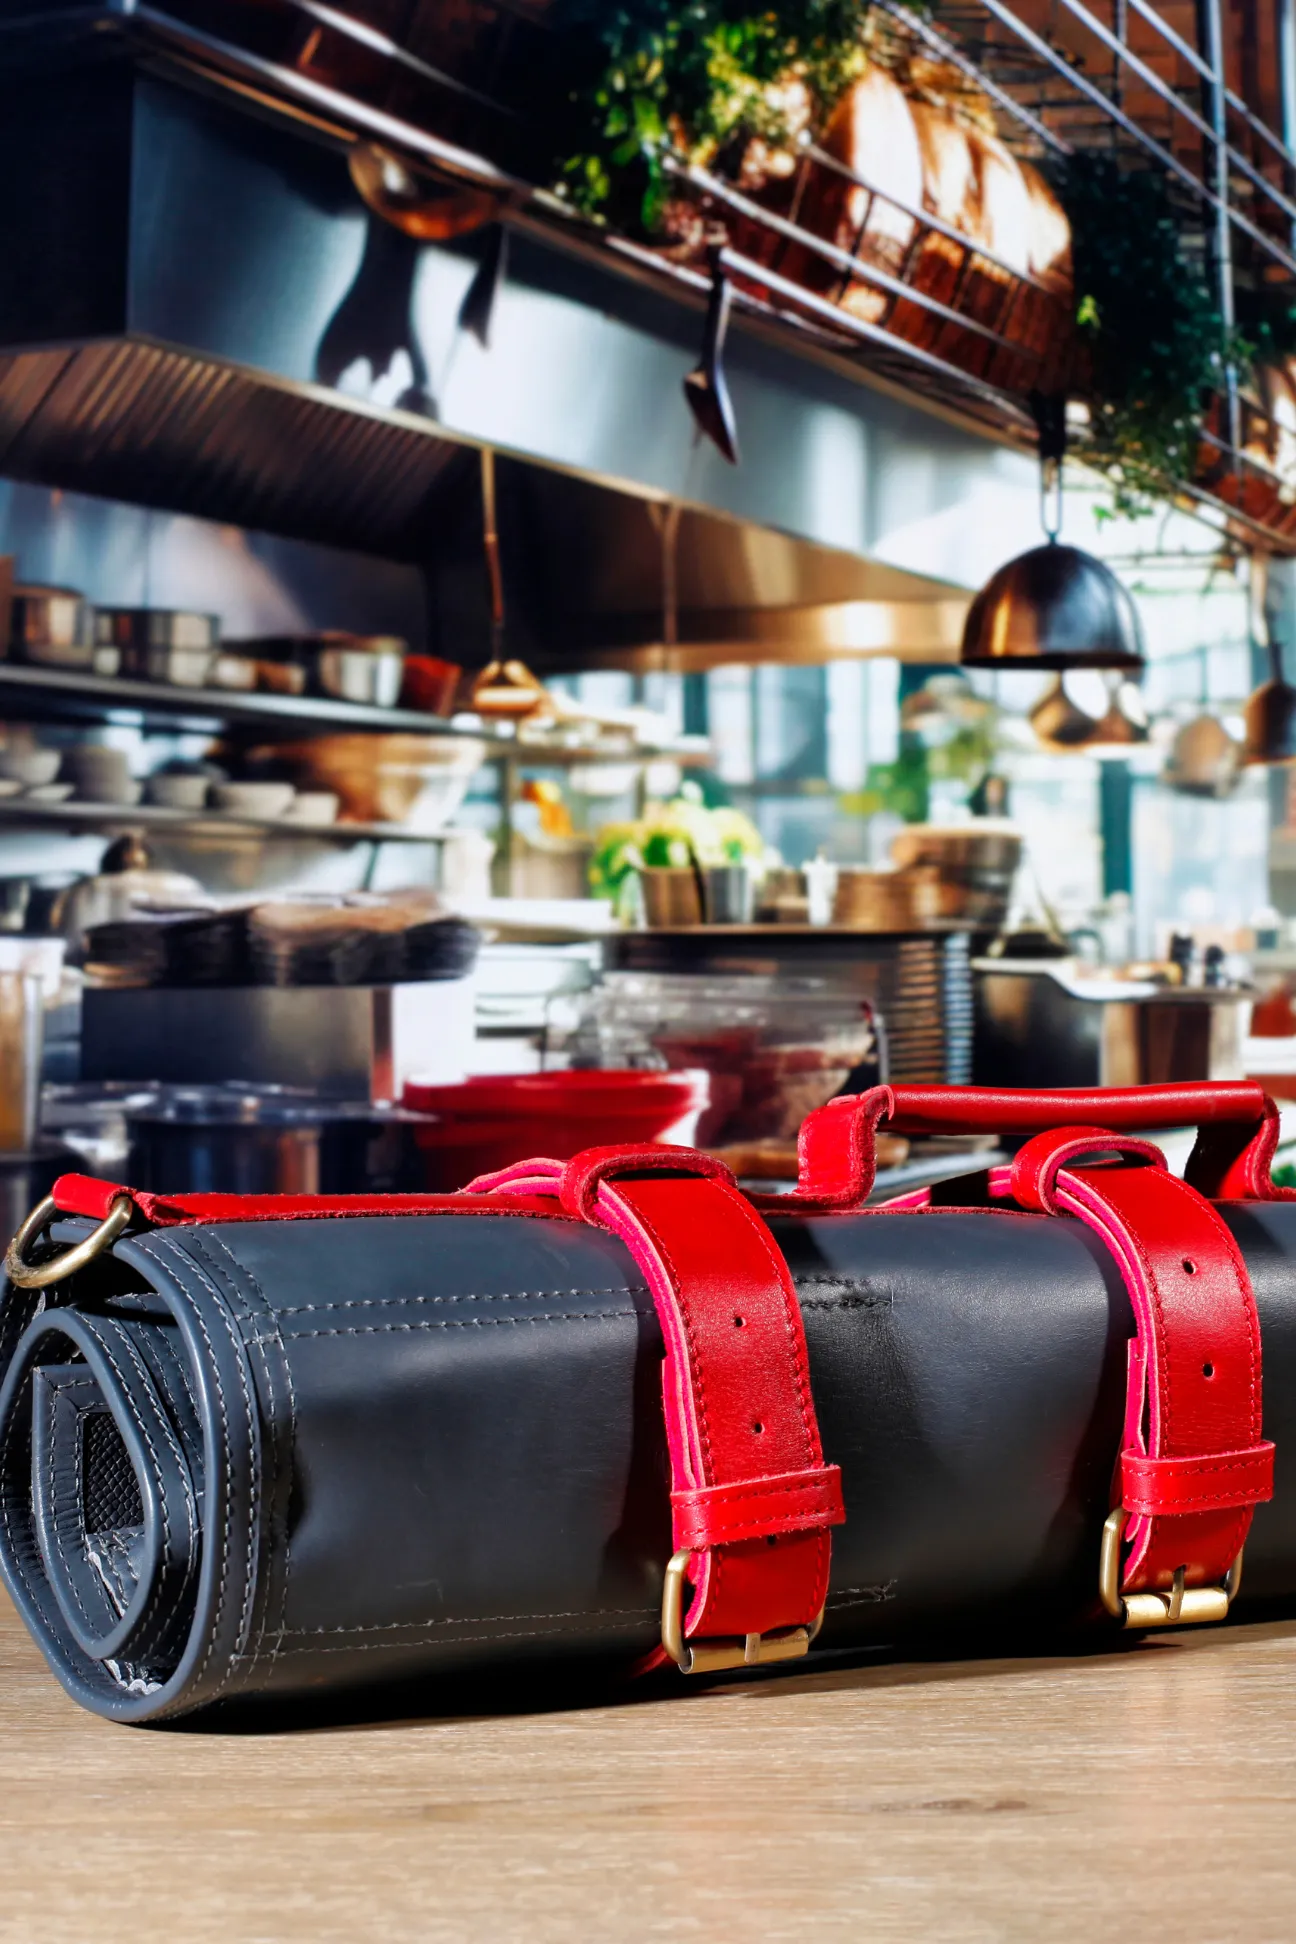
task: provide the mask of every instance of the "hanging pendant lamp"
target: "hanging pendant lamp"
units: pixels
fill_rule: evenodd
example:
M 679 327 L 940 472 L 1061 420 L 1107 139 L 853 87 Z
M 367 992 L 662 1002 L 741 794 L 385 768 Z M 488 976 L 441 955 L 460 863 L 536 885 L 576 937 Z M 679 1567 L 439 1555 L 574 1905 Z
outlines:
M 1048 541 L 1000 567 L 973 601 L 965 623 L 960 660 L 966 667 L 1064 670 L 1074 668 L 1141 669 L 1143 646 L 1137 612 L 1131 597 L 1108 567 L 1092 555 L 1059 542 L 1062 518 L 1062 463 L 1065 450 L 1065 400 L 1036 397 L 1033 402 L 1039 432 L 1041 475 L 1041 519 Z

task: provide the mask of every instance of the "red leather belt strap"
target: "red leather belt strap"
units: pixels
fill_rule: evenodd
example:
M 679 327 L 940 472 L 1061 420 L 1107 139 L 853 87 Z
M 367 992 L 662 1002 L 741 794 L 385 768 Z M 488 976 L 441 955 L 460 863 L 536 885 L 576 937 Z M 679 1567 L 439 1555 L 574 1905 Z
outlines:
M 766 1225 L 719 1162 L 683 1149 L 606 1148 L 586 1151 L 568 1163 L 533 1161 L 478 1180 L 466 1192 L 557 1196 L 563 1209 L 622 1238 L 650 1287 L 664 1337 L 663 1400 L 672 1478 L 673 1531 L 677 1556 L 687 1552 L 691 1596 L 681 1630 L 692 1651 L 680 1664 L 711 1668 L 786 1657 L 777 1644 L 816 1627 L 827 1595 L 831 1526 L 844 1520 L 839 1469 L 823 1462 L 799 1306 L 785 1263 Z M 667 1656 L 659 1649 L 646 1665 L 660 1665 Z M 771 1641 L 767 1654 L 754 1637 Z
M 1020 1149 L 1010 1169 L 1012 1194 L 1021 1207 L 1075 1216 L 1102 1237 L 1121 1267 L 1134 1311 L 1137 1333 L 1130 1345 L 1126 1419 L 1119 1477 L 1127 1546 L 1120 1592 L 1169 1592 L 1179 1571 L 1183 1587 L 1221 1585 L 1245 1543 L 1255 1505 L 1273 1496 L 1273 1445 L 1261 1440 L 1261 1342 L 1253 1292 L 1240 1252 L 1219 1214 L 1194 1188 L 1170 1174 L 1157 1147 L 1100 1129 L 1071 1127 L 1037 1135 Z M 1080 1168 L 1075 1163 L 1118 1150 L 1120 1164 Z
M 116 1199 L 128 1196 L 144 1225 L 159 1228 L 226 1222 L 292 1221 L 336 1217 L 498 1213 L 556 1213 L 551 1204 L 522 1209 L 514 1197 L 466 1202 L 462 1194 L 390 1196 L 247 1195 L 203 1192 L 173 1196 L 135 1189 L 94 1177 L 70 1173 L 57 1179 L 51 1197 L 59 1213 L 104 1221 Z
M 856 1207 L 865 1200 L 873 1188 L 875 1135 L 879 1126 L 913 1135 L 967 1132 L 1027 1136 L 1078 1123 L 1132 1133 L 1196 1124 L 1198 1135 L 1184 1177 L 1203 1194 L 1218 1199 L 1270 1200 L 1283 1193 L 1272 1186 L 1269 1170 L 1280 1132 L 1276 1107 L 1256 1082 L 1187 1082 L 1173 1085 L 1115 1089 L 1013 1090 L 927 1086 L 882 1086 L 858 1096 L 841 1096 L 807 1117 L 799 1136 L 800 1178 L 796 1198 L 783 1198 L 782 1206 L 824 1209 Z

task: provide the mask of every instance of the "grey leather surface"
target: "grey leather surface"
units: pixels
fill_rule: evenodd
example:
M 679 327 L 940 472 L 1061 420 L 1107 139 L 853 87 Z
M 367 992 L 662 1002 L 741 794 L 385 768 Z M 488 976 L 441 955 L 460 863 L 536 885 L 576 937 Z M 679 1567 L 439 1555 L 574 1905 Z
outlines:
M 616 1239 L 564 1221 L 482 1215 L 329 1220 L 166 1230 L 129 1239 L 71 1289 L 66 1315 L 10 1290 L 0 1325 L 0 1559 L 8 1585 L 59 1678 L 88 1706 L 129 1720 L 161 1719 L 242 1696 L 317 1692 L 535 1656 L 630 1661 L 656 1641 L 661 1572 L 670 1548 L 657 1319 L 630 1256 Z M 1093 1611 L 1098 1543 L 1122 1421 L 1128 1300 L 1102 1245 L 1074 1222 L 956 1210 L 774 1221 L 801 1299 L 825 1455 L 842 1466 L 848 1522 L 836 1531 L 824 1648 L 906 1641 L 952 1625 L 1018 1629 L 1070 1623 Z M 1296 1437 L 1296 1204 L 1226 1210 L 1252 1271 L 1264 1335 L 1266 1431 L 1278 1443 L 1278 1497 L 1258 1513 L 1246 1558 L 1249 1595 L 1296 1598 L 1296 1492 L 1286 1493 L 1285 1447 Z

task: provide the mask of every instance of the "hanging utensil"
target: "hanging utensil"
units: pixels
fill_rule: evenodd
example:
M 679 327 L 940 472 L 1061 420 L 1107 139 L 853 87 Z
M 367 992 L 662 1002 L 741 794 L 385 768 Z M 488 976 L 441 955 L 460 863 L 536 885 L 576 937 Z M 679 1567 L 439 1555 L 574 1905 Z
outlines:
M 1098 726 L 1097 720 L 1075 705 L 1066 692 L 1062 675 L 1058 674 L 1051 685 L 1029 713 L 1028 719 L 1037 738 L 1047 748 L 1059 751 L 1072 751 L 1081 747 L 1092 738 Z
M 1150 734 L 1141 695 L 1135 685 L 1116 675 L 1107 677 L 1107 707 L 1082 747 L 1090 754 L 1101 748 L 1117 749 L 1146 743 Z
M 1207 798 L 1222 798 L 1231 793 L 1240 780 L 1243 753 L 1241 747 L 1219 719 L 1208 710 L 1207 650 L 1200 650 L 1201 675 L 1198 714 L 1180 726 L 1174 738 L 1161 780 L 1178 793 Z
M 460 308 L 458 324 L 485 348 L 489 348 L 490 338 L 498 296 L 506 274 L 509 233 L 506 225 L 501 222 L 494 225 L 488 233 L 482 258 Z
M 713 254 L 713 281 L 708 305 L 700 364 L 684 379 L 685 395 L 698 427 L 731 463 L 738 464 L 739 454 L 736 421 L 724 371 L 723 358 L 732 303 L 732 286 L 725 271 L 723 252 Z

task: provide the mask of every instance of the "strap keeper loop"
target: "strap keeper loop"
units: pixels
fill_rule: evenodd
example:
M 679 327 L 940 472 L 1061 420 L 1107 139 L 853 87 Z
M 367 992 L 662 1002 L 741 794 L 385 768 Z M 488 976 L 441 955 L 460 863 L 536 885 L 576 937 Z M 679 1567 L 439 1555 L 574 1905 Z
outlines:
M 1192 1514 L 1253 1506 L 1273 1498 L 1274 1444 L 1265 1440 L 1250 1448 L 1201 1456 L 1151 1457 L 1128 1449 L 1121 1454 L 1122 1505 L 1130 1517 L 1147 1518 Z
M 671 1492 L 675 1549 L 699 1553 L 715 1546 L 825 1528 L 845 1521 L 839 1466 L 825 1465 L 797 1472 L 760 1477 L 709 1487 Z

